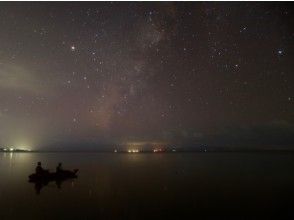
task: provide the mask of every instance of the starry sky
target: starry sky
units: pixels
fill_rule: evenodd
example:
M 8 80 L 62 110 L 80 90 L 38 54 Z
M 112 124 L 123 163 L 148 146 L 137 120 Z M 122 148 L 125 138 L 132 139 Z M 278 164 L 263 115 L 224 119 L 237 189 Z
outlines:
M 30 146 L 36 149 L 77 146 L 82 149 L 90 146 L 96 149 L 116 144 L 137 143 L 156 143 L 183 146 L 195 146 L 203 143 L 218 146 L 294 146 L 294 64 L 293 60 L 294 38 L 293 3 L 237 2 L 53 2 L 48 3 L 16 2 L 0 2 L 0 145 Z

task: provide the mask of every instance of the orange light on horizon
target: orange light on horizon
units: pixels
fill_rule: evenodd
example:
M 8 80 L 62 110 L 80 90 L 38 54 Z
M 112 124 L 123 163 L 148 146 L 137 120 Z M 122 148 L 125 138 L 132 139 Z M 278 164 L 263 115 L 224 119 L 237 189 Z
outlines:
M 130 149 L 129 148 L 128 153 L 139 153 L 139 150 L 137 149 Z

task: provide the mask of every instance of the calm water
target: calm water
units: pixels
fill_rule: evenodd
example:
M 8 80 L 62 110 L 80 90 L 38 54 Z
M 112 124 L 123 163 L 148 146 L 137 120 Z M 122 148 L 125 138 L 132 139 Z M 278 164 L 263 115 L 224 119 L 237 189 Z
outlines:
M 39 219 L 162 219 L 254 219 L 279 217 L 274 219 L 294 219 L 294 154 L 270 153 L 223 153 L 132 154 L 90 153 L 0 153 L 0 219 Z M 40 195 L 36 194 L 34 184 L 28 182 L 28 175 L 33 172 L 36 161 L 42 161 L 43 166 L 53 170 L 58 162 L 63 162 L 64 168 L 80 168 L 78 179 L 65 181 L 59 190 L 55 182 L 51 182 L 41 190 Z

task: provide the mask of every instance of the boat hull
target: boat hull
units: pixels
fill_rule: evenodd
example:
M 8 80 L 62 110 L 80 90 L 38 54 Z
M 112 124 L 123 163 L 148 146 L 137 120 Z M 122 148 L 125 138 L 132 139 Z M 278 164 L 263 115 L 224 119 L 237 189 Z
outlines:
M 29 182 L 42 182 L 55 181 L 68 179 L 77 178 L 77 174 L 78 170 L 77 169 L 73 171 L 64 171 L 56 173 L 50 173 L 50 172 L 43 174 L 35 174 L 35 173 L 28 176 L 29 180 Z

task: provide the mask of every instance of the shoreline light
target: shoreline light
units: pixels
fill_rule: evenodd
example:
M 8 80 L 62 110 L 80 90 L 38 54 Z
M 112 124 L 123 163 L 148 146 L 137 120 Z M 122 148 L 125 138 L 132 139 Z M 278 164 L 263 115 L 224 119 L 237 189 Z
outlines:
M 165 151 L 161 148 L 157 148 L 153 149 L 154 154 L 155 153 L 161 152 Z
M 139 153 L 139 150 L 137 149 L 128 149 L 128 153 Z

